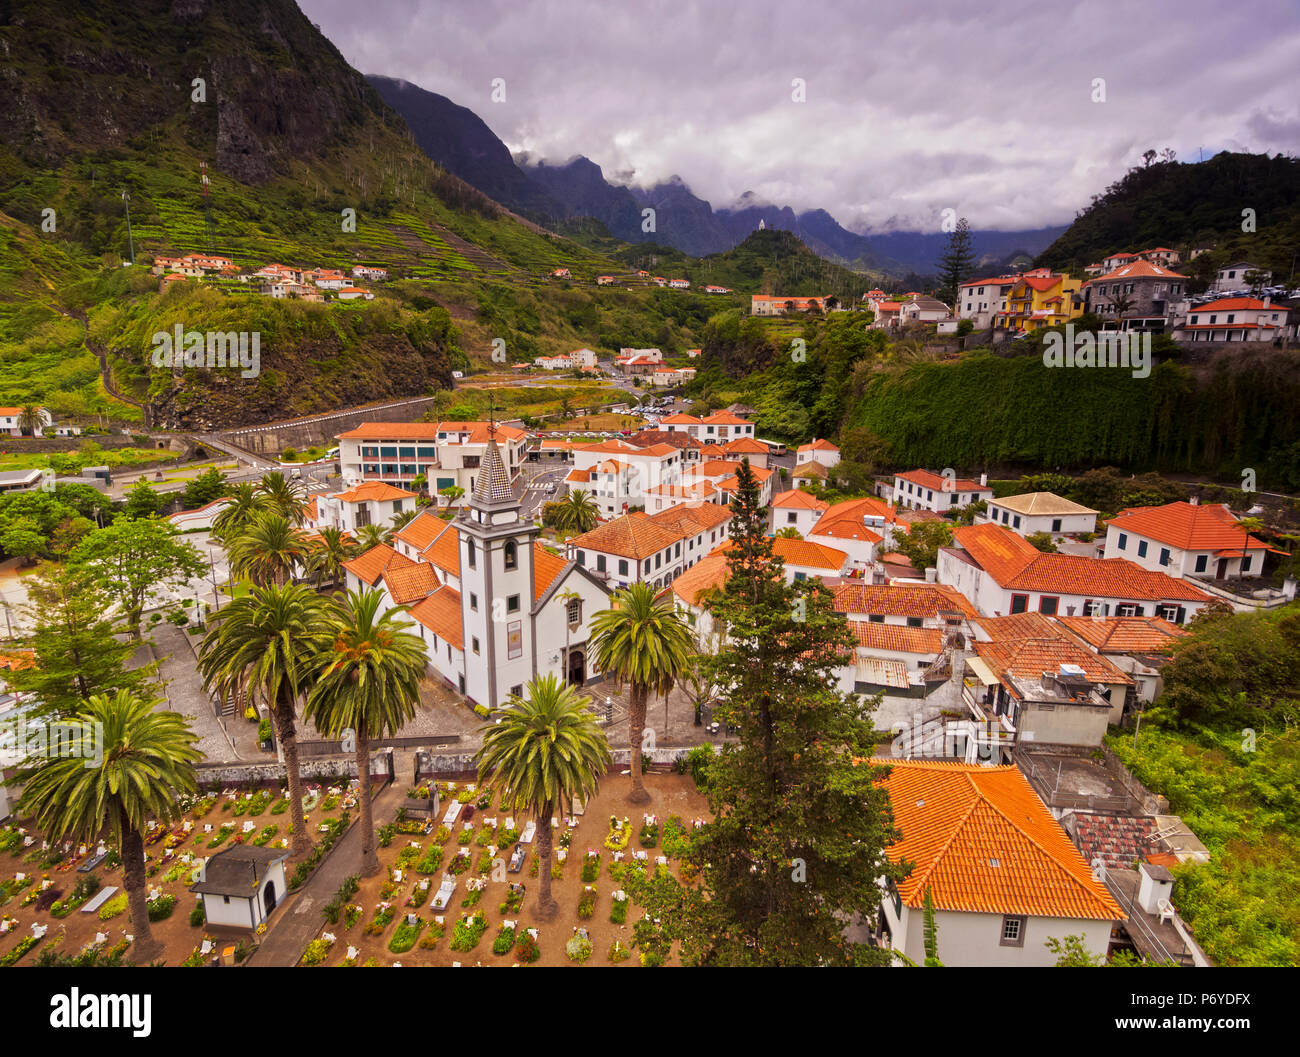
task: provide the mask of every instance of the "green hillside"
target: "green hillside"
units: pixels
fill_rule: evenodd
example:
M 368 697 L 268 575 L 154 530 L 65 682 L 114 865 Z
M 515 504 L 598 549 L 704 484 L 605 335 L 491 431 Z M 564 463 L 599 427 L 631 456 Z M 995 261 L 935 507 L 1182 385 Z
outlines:
M 1272 272 L 1283 282 L 1293 275 L 1296 254 L 1300 249 L 1300 158 L 1224 153 L 1198 164 L 1165 161 L 1133 169 L 1095 198 L 1067 229 L 1034 263 L 1080 275 L 1085 266 L 1113 252 L 1133 252 L 1162 245 L 1183 251 L 1186 268 L 1194 277 L 1211 278 L 1217 267 L 1245 259 Z M 1213 251 L 1188 263 L 1187 249 L 1212 245 Z M 1253 210 L 1253 218 L 1242 215 L 1245 209 Z M 1242 230 L 1253 220 L 1254 231 Z

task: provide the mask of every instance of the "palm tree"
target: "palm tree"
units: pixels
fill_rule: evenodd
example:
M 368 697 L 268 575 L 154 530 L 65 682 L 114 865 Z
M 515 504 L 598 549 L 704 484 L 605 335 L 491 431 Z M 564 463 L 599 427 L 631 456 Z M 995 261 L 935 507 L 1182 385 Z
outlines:
M 233 575 L 250 579 L 254 584 L 285 583 L 291 582 L 295 567 L 307 564 L 311 549 L 305 534 L 286 516 L 267 510 L 253 519 L 240 534 L 230 541 L 227 548 L 229 566 Z
M 630 734 L 632 787 L 627 801 L 636 805 L 650 800 L 642 781 L 641 749 L 648 699 L 651 692 L 667 695 L 689 669 L 695 649 L 691 631 L 666 596 L 657 597 L 655 588 L 639 581 L 612 595 L 611 608 L 597 613 L 592 618 L 592 647 L 598 667 L 608 677 L 630 684 Z
M 214 520 L 212 534 L 219 540 L 225 542 L 233 539 L 258 516 L 264 511 L 262 498 L 252 483 L 243 482 L 235 485 L 228 497 L 230 501 L 223 507 Z
M 20 408 L 18 417 L 19 431 L 25 435 L 35 436 L 36 430 L 42 426 L 44 421 L 43 411 L 40 406 L 28 403 Z
M 372 523 L 358 527 L 356 533 L 359 550 L 364 552 L 376 546 L 390 544 L 393 535 L 391 527 Z
M 296 703 L 299 696 L 311 688 L 313 674 L 331 640 L 331 625 L 336 609 L 335 604 L 304 586 L 278 582 L 253 588 L 251 594 L 231 601 L 221 613 L 221 620 L 205 636 L 199 650 L 199 668 L 207 689 L 222 693 L 252 690 L 269 706 L 286 767 L 293 829 L 293 856 L 306 856 L 312 848 L 302 808 L 301 778 L 296 737 Z
M 479 781 L 525 804 L 537 821 L 540 889 L 537 908 L 538 919 L 552 920 L 558 911 L 558 904 L 551 894 L 552 819 L 558 806 L 562 812 L 575 796 L 587 800 L 595 793 L 601 775 L 607 771 L 612 757 L 606 737 L 587 708 L 590 702 L 552 673 L 531 680 L 522 698 L 512 696 L 498 721 L 483 728 L 483 742 L 478 754 Z
M 1242 567 L 1239 571 L 1240 578 L 1244 579 L 1246 575 L 1244 568 L 1252 535 L 1262 532 L 1266 526 L 1260 517 L 1248 516 L 1238 519 L 1235 523 L 1236 527 L 1246 534 L 1243 540 Z
M 397 731 L 413 717 L 427 658 L 424 640 L 406 630 L 413 625 L 399 616 L 404 606 L 378 614 L 384 593 L 370 589 L 351 592 L 337 608 L 332 626 L 333 642 L 322 656 L 318 680 L 310 693 L 304 712 L 324 734 L 339 736 L 354 731 L 361 814 L 362 870 L 367 877 L 381 871 L 375 844 L 370 783 L 370 748 L 372 741 Z
M 300 481 L 288 478 L 281 472 L 273 471 L 264 473 L 257 486 L 257 490 L 267 508 L 292 521 L 296 525 L 301 525 L 305 517 L 307 499 L 304 487 Z
M 419 509 L 411 509 L 402 511 L 393 515 L 390 522 L 392 528 L 394 533 L 404 527 L 419 514 Z
M 556 527 L 565 532 L 576 534 L 581 534 L 591 531 L 597 523 L 599 516 L 598 509 L 589 494 L 581 488 L 574 491 L 566 498 L 557 502 L 554 517 Z
M 342 578 L 344 563 L 354 557 L 358 551 L 357 543 L 343 530 L 333 527 L 320 528 L 318 539 L 312 542 L 307 565 L 315 577 L 318 588 L 327 579 L 333 588 L 337 588 Z
M 178 797 L 197 789 L 193 764 L 202 755 L 193 747 L 197 739 L 179 713 L 155 710 L 156 700 L 121 689 L 115 695 L 93 695 L 75 718 L 73 744 L 84 738 L 86 752 L 75 755 L 50 755 L 33 770 L 20 798 L 24 813 L 32 815 L 48 840 L 92 843 L 107 829 L 119 847 L 134 936 L 132 961 L 149 962 L 161 955 L 164 946 L 152 936 L 146 902 L 146 874 L 143 836 L 148 819 L 170 822 L 179 816 Z

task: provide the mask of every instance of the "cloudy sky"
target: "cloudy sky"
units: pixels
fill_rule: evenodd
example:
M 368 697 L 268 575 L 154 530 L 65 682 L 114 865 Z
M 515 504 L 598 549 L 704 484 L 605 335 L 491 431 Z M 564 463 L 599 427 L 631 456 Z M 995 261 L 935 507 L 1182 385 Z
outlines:
M 719 209 L 746 192 L 799 210 L 821 206 L 853 230 L 938 230 L 942 209 L 953 208 L 978 228 L 1021 229 L 1063 223 L 1150 148 L 1173 148 L 1181 161 L 1227 149 L 1300 154 L 1300 5 L 1294 0 L 1260 0 L 1245 5 L 1206 0 L 1094 0 L 1034 5 L 1015 0 L 878 5 L 846 0 L 677 0 L 673 4 L 593 0 L 299 0 L 300 6 L 358 70 L 405 79 L 474 110 L 511 149 L 557 162 L 584 153 L 617 182 L 650 185 L 676 175 Z M 505 80 L 505 101 L 492 101 L 493 81 Z

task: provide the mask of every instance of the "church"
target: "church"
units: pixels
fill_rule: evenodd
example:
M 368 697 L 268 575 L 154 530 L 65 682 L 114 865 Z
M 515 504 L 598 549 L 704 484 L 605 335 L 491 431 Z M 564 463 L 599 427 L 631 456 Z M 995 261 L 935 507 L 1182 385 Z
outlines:
M 476 705 L 495 710 L 537 676 L 553 673 L 579 688 L 600 678 L 590 656 L 591 615 L 609 607 L 610 591 L 575 560 L 566 559 L 538 541 L 539 529 L 531 519 L 522 519 L 496 439 L 491 435 L 471 496 L 450 522 L 426 510 L 395 533 L 392 544 L 375 546 L 345 564 L 347 588 L 372 587 L 384 592 L 387 608 L 404 604 L 427 648 L 429 668 Z

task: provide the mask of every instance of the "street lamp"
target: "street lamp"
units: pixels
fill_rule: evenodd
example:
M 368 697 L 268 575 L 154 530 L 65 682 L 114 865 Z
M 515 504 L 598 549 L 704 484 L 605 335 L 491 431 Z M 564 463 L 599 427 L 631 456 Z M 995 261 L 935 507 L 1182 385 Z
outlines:
M 220 606 L 219 591 L 215 576 L 215 565 L 211 546 L 209 546 L 210 569 L 210 573 L 212 584 L 214 591 L 214 600 L 215 612 L 219 612 Z

